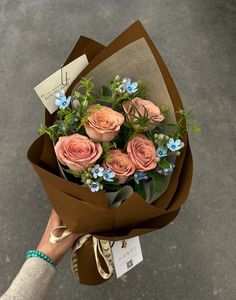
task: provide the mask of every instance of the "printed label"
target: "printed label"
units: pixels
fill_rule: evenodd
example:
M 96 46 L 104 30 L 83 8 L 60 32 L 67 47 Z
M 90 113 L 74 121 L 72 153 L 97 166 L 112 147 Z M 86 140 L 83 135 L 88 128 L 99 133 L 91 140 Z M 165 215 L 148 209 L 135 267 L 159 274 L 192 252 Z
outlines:
M 134 237 L 134 238 L 123 240 L 125 241 L 116 241 L 112 247 L 113 261 L 117 277 L 118 278 L 125 274 L 125 273 L 133 268 L 143 260 L 143 259 L 140 242 L 139 237 Z

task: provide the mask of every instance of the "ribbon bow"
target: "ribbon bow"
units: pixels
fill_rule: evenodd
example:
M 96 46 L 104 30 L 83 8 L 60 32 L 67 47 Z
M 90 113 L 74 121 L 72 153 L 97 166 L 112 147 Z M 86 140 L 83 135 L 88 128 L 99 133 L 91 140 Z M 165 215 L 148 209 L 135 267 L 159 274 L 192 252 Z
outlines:
M 111 248 L 109 241 L 105 240 L 100 240 L 90 234 L 87 234 L 78 239 L 72 249 L 71 262 L 71 268 L 75 275 L 78 275 L 78 262 L 76 253 L 84 244 L 88 239 L 92 238 L 93 242 L 94 253 L 97 267 L 99 273 L 103 279 L 107 279 L 111 277 L 113 273 L 114 268 L 113 267 L 113 262 Z M 54 244 L 57 244 L 72 233 L 68 228 L 67 226 L 58 226 L 52 230 L 49 241 Z M 102 267 L 101 264 L 99 257 L 99 254 L 104 261 L 107 267 L 108 271 L 107 273 Z M 62 234 L 57 234 L 57 232 L 63 230 Z

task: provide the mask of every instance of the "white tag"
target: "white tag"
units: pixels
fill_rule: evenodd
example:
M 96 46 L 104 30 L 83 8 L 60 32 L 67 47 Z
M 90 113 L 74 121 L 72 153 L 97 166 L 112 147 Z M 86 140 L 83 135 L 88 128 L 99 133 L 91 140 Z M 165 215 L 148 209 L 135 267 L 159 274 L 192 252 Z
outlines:
M 128 271 L 134 267 L 142 261 L 143 259 L 140 242 L 139 237 L 135 237 L 133 238 L 127 239 L 123 241 L 116 241 L 112 247 L 113 261 L 117 277 L 118 278 L 125 274 Z
M 63 89 L 66 93 L 66 91 L 70 85 L 88 64 L 87 56 L 84 54 L 67 65 L 57 71 L 47 78 L 42 82 L 34 88 L 37 94 L 47 109 L 51 114 L 55 112 L 58 108 L 55 104 L 55 93 Z

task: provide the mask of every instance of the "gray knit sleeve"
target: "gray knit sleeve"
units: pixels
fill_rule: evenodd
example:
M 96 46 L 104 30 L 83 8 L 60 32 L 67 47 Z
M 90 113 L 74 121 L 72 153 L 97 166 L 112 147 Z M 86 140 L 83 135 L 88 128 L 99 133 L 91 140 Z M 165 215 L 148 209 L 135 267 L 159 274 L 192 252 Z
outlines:
M 9 288 L 1 298 L 0 296 L 0 300 L 43 300 L 55 276 L 56 271 L 54 267 L 47 262 L 39 258 L 33 257 L 26 260 L 21 269 L 14 280 Z

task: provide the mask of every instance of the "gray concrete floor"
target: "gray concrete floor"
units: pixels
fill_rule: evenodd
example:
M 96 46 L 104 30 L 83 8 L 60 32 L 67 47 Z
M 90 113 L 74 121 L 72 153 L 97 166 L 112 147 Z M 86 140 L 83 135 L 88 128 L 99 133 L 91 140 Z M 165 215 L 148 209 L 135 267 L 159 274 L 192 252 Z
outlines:
M 68 255 L 60 266 L 56 279 L 46 299 L 130 299 L 158 299 L 162 300 L 187 299 L 222 299 L 233 300 L 236 296 L 236 276 L 235 215 L 236 211 L 235 182 L 236 146 L 235 131 L 235 40 L 233 34 L 236 8 L 235 1 L 205 0 L 162 1 L 136 0 L 123 1 L 59 0 L 0 0 L 0 89 L 1 99 L 0 122 L 0 262 L 0 294 L 6 289 L 18 271 L 24 260 L 25 250 L 36 246 L 45 227 L 50 209 L 47 198 L 37 177 L 26 158 L 26 152 L 31 142 L 35 139 L 38 126 L 44 117 L 43 108 L 32 88 L 60 67 L 81 33 L 107 44 L 134 20 L 139 19 L 143 22 L 166 62 L 176 83 L 186 108 L 194 108 L 195 115 L 202 127 L 202 134 L 199 138 L 191 135 L 191 143 L 195 164 L 192 188 L 188 199 L 177 219 L 163 230 L 145 236 L 141 239 L 144 257 L 144 262 L 130 272 L 126 284 L 120 280 L 111 280 L 102 286 L 94 287 L 81 286 L 70 272 Z

